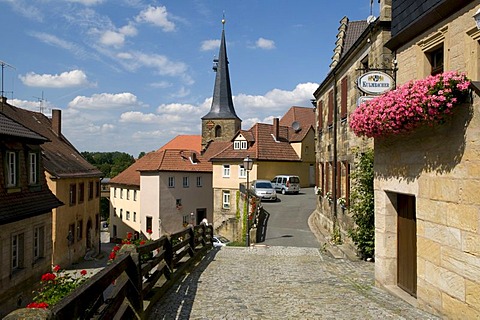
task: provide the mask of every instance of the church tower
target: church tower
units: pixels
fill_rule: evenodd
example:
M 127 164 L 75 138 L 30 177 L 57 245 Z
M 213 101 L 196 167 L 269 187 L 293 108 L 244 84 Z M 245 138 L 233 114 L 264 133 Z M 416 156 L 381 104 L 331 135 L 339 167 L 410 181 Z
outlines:
M 230 141 L 241 128 L 241 120 L 236 114 L 233 103 L 230 81 L 226 49 L 225 32 L 224 27 L 225 23 L 225 19 L 222 20 L 223 27 L 218 59 L 214 59 L 214 64 L 213 69 L 216 73 L 215 83 L 212 102 L 211 109 L 202 119 L 202 150 L 206 147 L 209 142 L 214 141 Z

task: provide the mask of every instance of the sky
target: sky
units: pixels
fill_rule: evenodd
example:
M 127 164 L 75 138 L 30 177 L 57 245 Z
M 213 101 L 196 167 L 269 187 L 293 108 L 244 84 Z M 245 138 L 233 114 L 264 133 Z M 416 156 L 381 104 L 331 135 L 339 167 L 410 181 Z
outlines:
M 62 109 L 62 133 L 79 151 L 100 152 L 121 151 L 137 157 L 139 153 L 156 150 L 178 135 L 201 135 L 201 118 L 210 111 L 215 78 L 212 61 L 218 54 L 222 28 L 225 28 L 231 85 L 236 113 L 242 120 L 242 129 L 248 129 L 257 122 L 272 123 L 274 117 L 281 117 L 292 106 L 312 107 L 310 102 L 315 91 L 328 73 L 340 21 L 345 15 L 351 20 L 364 20 L 371 14 L 378 16 L 377 0 L 370 9 L 370 0 L 340 0 L 334 1 L 312 0 L 177 0 L 155 1 L 133 0 L 0 0 L 0 29 L 2 33 L 0 51 L 2 70 L 2 90 L 11 105 L 51 115 L 51 109 Z

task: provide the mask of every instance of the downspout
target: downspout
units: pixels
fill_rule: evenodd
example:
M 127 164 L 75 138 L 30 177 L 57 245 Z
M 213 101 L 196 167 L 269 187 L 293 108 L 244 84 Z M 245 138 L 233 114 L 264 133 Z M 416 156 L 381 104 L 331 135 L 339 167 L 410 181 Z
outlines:
M 332 179 L 333 183 L 333 188 L 332 192 L 333 196 L 333 222 L 334 232 L 337 225 L 337 170 L 338 172 L 337 163 L 337 120 L 338 116 L 337 96 L 337 81 L 336 74 L 334 71 L 333 76 L 333 81 L 334 85 L 333 90 L 333 138 L 333 175 Z

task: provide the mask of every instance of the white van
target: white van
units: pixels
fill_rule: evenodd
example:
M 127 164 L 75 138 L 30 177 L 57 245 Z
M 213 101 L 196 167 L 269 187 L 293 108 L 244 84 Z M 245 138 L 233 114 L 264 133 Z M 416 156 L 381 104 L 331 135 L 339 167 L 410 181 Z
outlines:
M 300 180 L 298 176 L 294 175 L 279 175 L 272 179 L 271 182 L 275 190 L 281 192 L 282 194 L 291 193 L 298 194 L 300 190 Z

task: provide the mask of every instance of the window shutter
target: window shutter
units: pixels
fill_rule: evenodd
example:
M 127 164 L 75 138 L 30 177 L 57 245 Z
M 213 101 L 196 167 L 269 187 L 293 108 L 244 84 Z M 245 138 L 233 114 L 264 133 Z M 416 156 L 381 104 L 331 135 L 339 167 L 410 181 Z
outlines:
M 343 119 L 347 117 L 347 111 L 348 91 L 348 79 L 346 75 L 341 81 L 341 119 Z
M 331 126 L 333 123 L 333 115 L 334 109 L 333 107 L 334 103 L 333 98 L 334 100 L 333 94 L 333 90 L 331 90 L 328 95 L 328 126 Z

